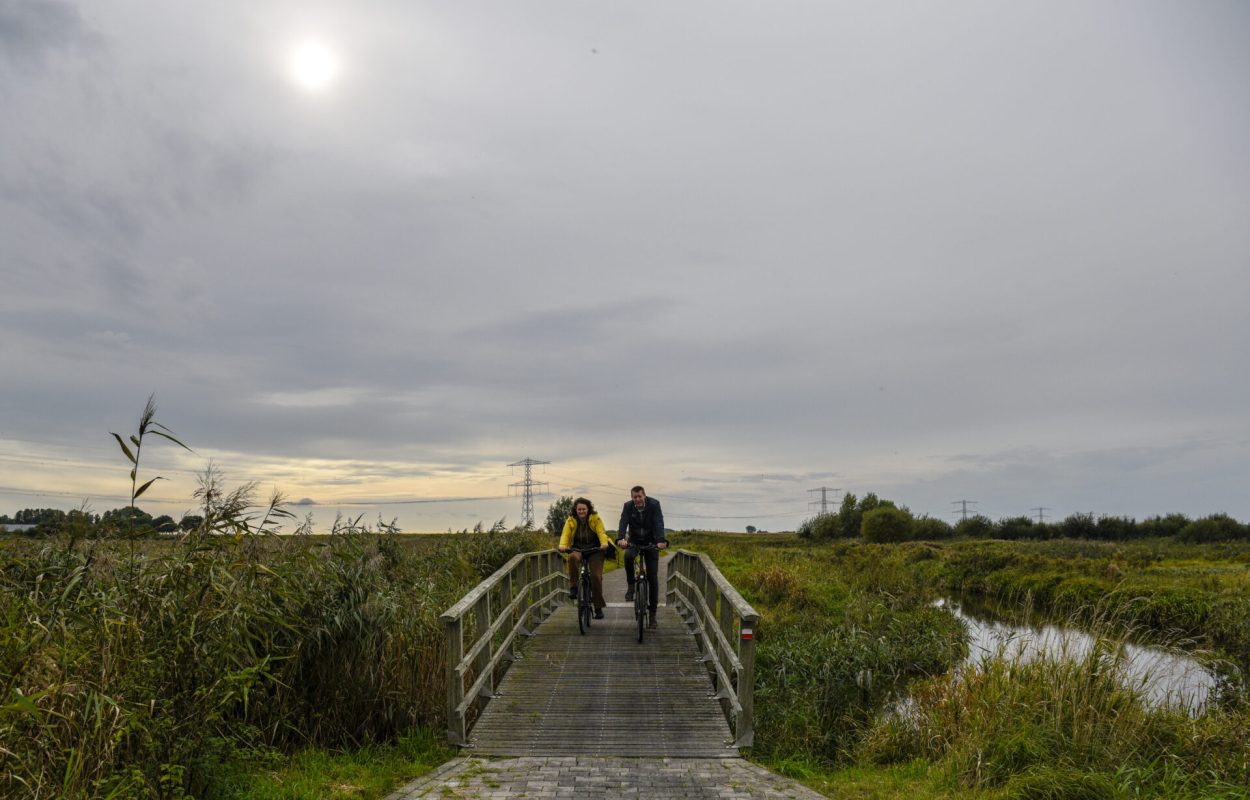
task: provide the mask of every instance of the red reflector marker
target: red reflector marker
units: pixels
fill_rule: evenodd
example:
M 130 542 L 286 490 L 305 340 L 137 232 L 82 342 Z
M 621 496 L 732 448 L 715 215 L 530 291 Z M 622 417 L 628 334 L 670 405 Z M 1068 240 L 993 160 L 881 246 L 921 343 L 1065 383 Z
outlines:
M 741 640 L 753 640 L 753 629 L 741 629 Z

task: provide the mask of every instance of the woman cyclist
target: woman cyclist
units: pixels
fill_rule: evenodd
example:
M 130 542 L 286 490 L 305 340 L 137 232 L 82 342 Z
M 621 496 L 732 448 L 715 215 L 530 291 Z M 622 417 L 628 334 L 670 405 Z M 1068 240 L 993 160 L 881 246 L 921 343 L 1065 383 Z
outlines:
M 570 549 L 598 547 L 596 552 L 588 554 L 593 593 L 594 617 L 602 620 L 605 602 L 602 588 L 605 554 L 611 543 L 607 535 L 603 522 L 588 499 L 580 497 L 574 501 L 573 511 L 567 519 L 562 532 L 558 550 L 567 554 L 570 583 L 570 599 L 578 599 L 578 578 L 582 553 Z

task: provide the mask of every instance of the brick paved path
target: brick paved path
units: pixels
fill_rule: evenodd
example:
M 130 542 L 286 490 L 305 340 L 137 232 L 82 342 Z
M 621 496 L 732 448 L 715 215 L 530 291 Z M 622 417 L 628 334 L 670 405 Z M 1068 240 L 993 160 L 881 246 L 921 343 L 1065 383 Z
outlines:
M 455 758 L 424 777 L 389 795 L 385 800 L 415 800 L 419 798 L 481 798 L 485 800 L 514 800 L 518 798 L 642 798 L 649 800 L 825 800 L 821 794 L 740 758 L 700 759 L 581 757 Z

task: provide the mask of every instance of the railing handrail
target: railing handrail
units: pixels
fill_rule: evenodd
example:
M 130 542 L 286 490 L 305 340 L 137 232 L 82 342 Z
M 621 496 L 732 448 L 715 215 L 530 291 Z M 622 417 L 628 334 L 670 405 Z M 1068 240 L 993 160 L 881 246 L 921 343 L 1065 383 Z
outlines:
M 753 720 L 754 646 L 760 615 L 727 580 L 707 555 L 685 550 L 676 550 L 668 560 L 667 595 L 677 602 L 670 602 L 682 615 L 698 642 L 715 684 L 717 698 L 734 730 L 734 747 L 750 747 L 753 741 Z
M 556 551 L 550 550 L 531 553 L 523 553 L 515 555 L 506 563 L 464 595 L 458 602 L 440 614 L 440 620 L 445 622 L 453 618 L 462 617 L 479 598 L 502 580 L 503 576 L 511 572 L 521 560 L 531 556 Z
M 556 608 L 556 598 L 564 587 L 550 588 L 553 578 L 565 577 L 564 563 L 555 549 L 517 554 L 439 616 L 446 632 L 447 730 L 449 742 L 459 745 L 467 744 L 467 717 L 469 709 L 481 698 L 493 696 L 496 670 L 503 661 L 520 658 L 513 646 L 518 635 L 532 635 L 528 628 L 540 623 Z M 471 616 L 473 623 L 471 638 L 466 647 L 464 624 L 466 616 Z M 509 620 L 514 623 L 496 646 L 495 639 Z M 466 691 L 464 680 L 471 673 L 475 680 Z
M 502 663 L 520 658 L 514 647 L 518 636 L 527 635 L 558 607 L 560 594 L 567 589 L 564 561 L 555 549 L 517 554 L 439 616 L 446 630 L 447 732 L 451 744 L 467 745 L 467 714 L 480 699 L 494 696 L 495 673 Z M 690 627 L 709 670 L 717 698 L 734 732 L 733 747 L 749 747 L 753 740 L 754 639 L 760 617 L 705 554 L 678 549 L 667 560 L 666 596 Z M 466 688 L 465 679 L 471 677 L 473 682 Z

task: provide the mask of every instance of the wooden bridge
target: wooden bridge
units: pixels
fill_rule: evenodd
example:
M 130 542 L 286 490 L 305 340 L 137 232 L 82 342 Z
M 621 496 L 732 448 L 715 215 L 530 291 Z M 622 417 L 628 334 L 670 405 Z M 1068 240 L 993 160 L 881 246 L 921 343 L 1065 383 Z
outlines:
M 730 757 L 753 742 L 754 635 L 759 617 L 705 555 L 678 550 L 660 562 L 668 568 L 661 587 L 665 603 L 659 607 L 659 624 L 638 643 L 632 604 L 610 604 L 585 635 L 579 633 L 563 560 L 555 549 L 516 556 L 442 615 L 447 643 L 448 740 L 479 755 Z M 612 599 L 625 587 L 618 570 L 605 576 L 605 594 Z

